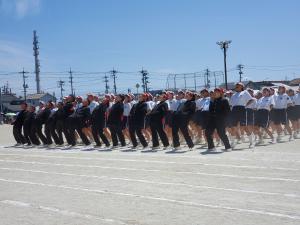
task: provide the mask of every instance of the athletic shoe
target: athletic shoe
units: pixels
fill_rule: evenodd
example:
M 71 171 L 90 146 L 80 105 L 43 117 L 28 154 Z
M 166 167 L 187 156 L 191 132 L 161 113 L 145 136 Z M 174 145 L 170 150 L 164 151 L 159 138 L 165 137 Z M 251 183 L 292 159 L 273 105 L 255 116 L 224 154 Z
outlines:
M 175 146 L 172 150 L 174 151 L 181 150 L 180 146 L 176 147 Z
M 241 139 L 242 143 L 245 143 L 246 141 L 244 134 L 243 136 L 242 134 Z
M 161 148 L 158 146 L 150 148 L 155 151 L 159 150 Z
M 193 151 L 194 147 L 189 147 L 189 151 Z
M 283 142 L 282 141 L 281 135 L 278 135 L 277 139 L 277 143 Z
M 16 147 L 22 146 L 22 144 L 21 143 L 17 143 L 13 146 Z
M 170 146 L 167 146 L 163 147 L 163 150 L 167 150 L 169 147 Z
M 293 141 L 294 139 L 293 135 L 290 135 L 289 140 L 289 141 Z
M 207 152 L 212 152 L 218 150 L 215 148 L 210 148 L 212 149 L 207 149 Z
M 94 145 L 94 148 L 98 148 L 98 149 L 102 147 L 102 145 Z
M 223 151 L 227 152 L 231 152 L 232 150 L 232 148 L 226 148 L 228 149 L 224 149 Z
M 235 139 L 232 139 L 231 144 L 231 148 L 234 149 L 236 145 L 236 143 Z
M 276 140 L 275 137 L 273 137 L 271 143 L 272 144 L 276 144 Z

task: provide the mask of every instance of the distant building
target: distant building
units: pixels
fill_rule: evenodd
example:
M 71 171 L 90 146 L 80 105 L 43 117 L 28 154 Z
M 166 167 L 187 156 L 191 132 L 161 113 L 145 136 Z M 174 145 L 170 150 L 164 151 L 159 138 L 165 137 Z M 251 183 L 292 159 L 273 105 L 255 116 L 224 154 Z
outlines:
M 14 93 L 8 92 L 2 92 L 1 98 L 2 106 L 2 111 L 5 113 L 12 112 L 16 113 L 16 112 L 20 111 L 20 104 L 24 101 L 20 99 L 22 98 L 18 98 Z
M 46 103 L 46 102 L 51 101 L 56 102 L 56 97 L 48 93 L 43 93 L 39 94 L 28 94 L 27 97 L 27 103 L 35 106 L 38 106 L 40 101 L 42 101 Z
M 290 86 L 299 86 L 300 84 L 300 78 L 296 78 L 296 79 L 291 80 L 289 83 Z

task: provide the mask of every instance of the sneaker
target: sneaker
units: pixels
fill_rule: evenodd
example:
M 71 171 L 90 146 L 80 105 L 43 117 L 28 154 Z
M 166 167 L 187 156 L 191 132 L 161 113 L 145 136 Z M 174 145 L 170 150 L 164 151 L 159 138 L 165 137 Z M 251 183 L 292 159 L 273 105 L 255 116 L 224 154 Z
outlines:
M 255 143 L 253 141 L 251 144 L 250 142 L 249 148 L 252 149 L 255 147 Z
M 154 151 L 156 151 L 160 149 L 160 147 L 158 146 L 150 148 Z
M 164 145 L 163 150 L 167 150 L 169 147 L 170 146 L 165 146 Z
M 181 150 L 180 146 L 176 147 L 175 147 L 171 150 L 176 151 Z
M 275 137 L 273 137 L 271 143 L 272 144 L 276 144 L 276 140 Z
M 223 151 L 227 152 L 231 152 L 232 150 L 232 148 L 226 148 L 228 149 L 224 149 Z
M 194 147 L 189 147 L 189 151 L 193 151 Z
M 118 146 L 113 146 L 112 145 L 111 150 L 114 150 L 118 148 Z
M 22 146 L 22 144 L 21 143 L 17 143 L 13 146 L 16 147 Z
M 235 139 L 232 139 L 231 144 L 230 144 L 232 149 L 234 149 L 236 145 L 236 143 Z
M 277 139 L 277 143 L 283 142 L 282 141 L 281 135 L 278 135 Z
M 94 145 L 94 148 L 100 149 L 102 146 L 100 145 Z
M 289 141 L 293 141 L 294 139 L 293 135 L 290 135 L 289 140 Z
M 294 132 L 293 137 L 295 138 L 293 139 L 298 139 L 299 137 L 297 133 L 298 132 Z
M 217 150 L 216 148 L 210 148 L 212 149 L 207 149 L 207 152 L 213 152 Z

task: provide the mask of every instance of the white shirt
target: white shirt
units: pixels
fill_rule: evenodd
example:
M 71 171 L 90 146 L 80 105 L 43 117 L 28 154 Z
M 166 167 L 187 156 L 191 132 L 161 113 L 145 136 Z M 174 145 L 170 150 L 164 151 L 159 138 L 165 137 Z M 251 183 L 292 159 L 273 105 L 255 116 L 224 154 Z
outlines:
M 172 111 L 176 111 L 178 107 L 179 102 L 175 99 L 171 99 L 173 100 L 168 100 L 167 102 L 169 110 Z
M 202 101 L 203 98 L 199 98 L 201 99 L 197 99 L 195 102 L 196 106 L 196 111 L 197 111 L 201 110 L 202 106 L 201 108 L 202 104 L 201 105 Z
M 151 111 L 155 105 L 155 102 L 151 101 L 147 101 L 146 104 L 147 102 L 147 111 Z
M 93 101 L 89 104 L 88 109 L 89 107 L 91 114 L 95 108 L 99 105 L 99 103 L 95 101 Z
M 246 105 L 252 98 L 252 96 L 247 92 L 249 91 L 245 90 L 243 91 L 234 93 L 231 98 L 231 104 L 233 107 L 236 106 L 246 106 Z
M 127 103 L 129 102 L 125 103 L 124 102 L 124 107 L 123 116 L 129 116 L 130 111 L 132 107 L 131 103 Z
M 251 109 L 256 109 L 257 99 L 256 98 L 252 98 L 253 101 L 247 106 L 246 107 L 246 108 Z
M 294 95 L 293 100 L 295 105 L 300 105 L 300 93 L 298 93 Z
M 210 97 L 205 97 L 207 98 L 202 98 L 200 102 L 200 110 L 205 111 L 209 111 L 210 101 Z
M 286 109 L 288 104 L 292 104 L 293 103 L 291 99 L 288 95 L 284 93 L 285 94 L 279 95 L 281 94 L 275 95 L 274 96 L 274 108 L 279 109 Z
M 274 102 L 274 98 L 271 96 L 265 96 L 263 97 L 258 100 L 256 105 L 258 110 L 261 109 L 265 109 L 269 111 L 271 110 L 271 105 L 275 106 L 273 105 L 275 104 Z

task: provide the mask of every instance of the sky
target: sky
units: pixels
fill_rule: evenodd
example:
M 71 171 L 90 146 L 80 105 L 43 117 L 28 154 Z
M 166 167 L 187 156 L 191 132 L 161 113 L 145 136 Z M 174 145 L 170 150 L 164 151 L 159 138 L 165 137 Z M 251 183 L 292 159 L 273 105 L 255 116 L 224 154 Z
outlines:
M 244 64 L 243 80 L 282 80 L 300 77 L 300 13 L 300 0 L 254 0 L 248 1 L 184 0 L 0 0 L 0 87 L 8 82 L 15 93 L 22 94 L 22 74 L 16 73 L 24 69 L 29 72 L 27 80 L 29 94 L 36 91 L 32 42 L 33 30 L 37 30 L 40 44 L 41 86 L 45 92 L 60 94 L 57 81 L 61 79 L 65 81 L 65 94 L 71 93 L 67 70 L 71 67 L 74 72 L 74 86 L 76 94 L 82 95 L 88 92 L 100 93 L 105 90 L 103 79 L 104 73 L 116 68 L 117 72 L 117 91 L 126 92 L 129 88 L 134 91 L 136 83 L 141 84 L 141 76 L 138 71 L 145 68 L 149 73 L 150 89 L 166 88 L 168 74 L 203 72 L 206 68 L 212 71 L 224 71 L 223 54 L 216 42 L 223 40 L 232 40 L 227 53 L 228 81 L 238 81 L 239 75 L 235 67 L 239 64 Z M 193 78 L 187 74 L 187 86 L 193 86 Z M 184 82 L 182 78 L 176 82 L 178 87 L 183 88 Z M 197 76 L 197 85 L 203 84 L 203 79 Z M 111 77 L 109 86 L 113 87 Z M 173 78 L 169 83 L 172 88 Z

